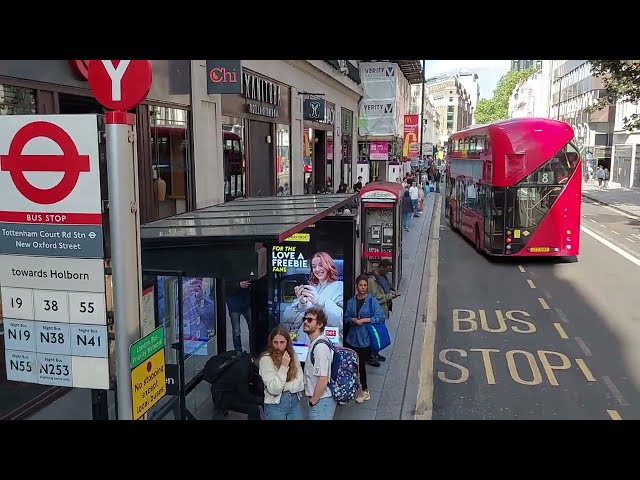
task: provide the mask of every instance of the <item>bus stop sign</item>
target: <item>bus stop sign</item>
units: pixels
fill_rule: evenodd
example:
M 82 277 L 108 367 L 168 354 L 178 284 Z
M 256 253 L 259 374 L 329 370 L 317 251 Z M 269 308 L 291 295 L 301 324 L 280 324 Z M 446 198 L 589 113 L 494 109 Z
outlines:
M 144 100 L 148 94 L 152 83 L 152 68 L 150 60 L 94 60 L 88 63 L 88 78 L 90 87 L 99 103 L 111 110 L 118 111 L 125 111 L 134 107 Z

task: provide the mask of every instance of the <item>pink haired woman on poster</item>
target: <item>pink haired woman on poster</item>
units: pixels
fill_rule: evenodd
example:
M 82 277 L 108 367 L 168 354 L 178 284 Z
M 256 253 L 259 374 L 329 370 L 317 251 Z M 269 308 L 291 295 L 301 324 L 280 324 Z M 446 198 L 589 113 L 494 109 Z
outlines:
M 294 290 L 296 298 L 285 310 L 283 316 L 283 325 L 287 326 L 292 334 L 292 340 L 296 343 L 308 344 L 310 340 L 302 328 L 304 313 L 307 308 L 314 307 L 323 309 L 328 319 L 327 327 L 338 327 L 341 334 L 343 323 L 343 282 L 338 279 L 338 273 L 335 263 L 330 255 L 325 252 L 317 252 L 312 256 L 309 278 L 309 284 L 296 286 Z

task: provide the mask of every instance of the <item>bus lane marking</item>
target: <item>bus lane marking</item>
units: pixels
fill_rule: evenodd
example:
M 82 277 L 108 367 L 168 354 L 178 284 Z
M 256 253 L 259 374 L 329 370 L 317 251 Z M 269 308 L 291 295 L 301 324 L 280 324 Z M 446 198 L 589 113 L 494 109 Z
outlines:
M 562 339 L 568 339 L 569 337 L 566 333 L 564 329 L 560 323 L 554 323 L 554 326 L 556 330 Z
M 548 310 L 550 309 L 549 305 L 547 303 L 544 298 L 540 297 L 538 297 L 538 300 L 541 305 L 543 309 Z
M 597 381 L 593 375 L 590 370 L 582 359 L 576 358 L 575 360 L 577 365 L 584 375 L 587 380 L 591 382 Z
M 473 348 L 468 351 L 478 354 L 482 362 L 482 368 L 487 385 L 494 385 L 499 383 L 494 366 L 496 361 L 500 361 L 506 364 L 509 375 L 512 381 L 521 385 L 534 386 L 545 383 L 557 387 L 561 384 L 557 372 L 571 369 L 573 365 L 571 359 L 561 352 L 538 350 L 534 353 L 523 350 L 515 349 L 504 352 L 495 348 Z M 455 373 L 438 368 L 437 376 L 440 381 L 452 384 L 459 384 L 467 382 L 472 375 L 472 371 L 467 365 L 472 360 L 466 350 L 455 348 L 448 348 L 440 351 L 438 357 L 440 364 L 455 369 Z M 573 360 L 588 382 L 596 381 L 583 360 L 577 358 Z M 473 355 L 476 359 L 478 355 Z
M 525 273 L 525 270 L 523 266 L 522 265 L 518 265 L 518 268 L 521 273 Z
M 619 413 L 615 410 L 607 410 L 607 412 L 613 421 L 614 420 L 622 420 L 622 419 Z
M 453 324 L 453 332 L 460 333 L 466 333 L 475 331 L 479 328 L 484 331 L 490 333 L 503 333 L 509 328 L 516 333 L 529 334 L 533 333 L 537 331 L 535 324 L 526 319 L 531 317 L 528 312 L 521 310 L 511 310 L 504 312 L 496 308 L 493 314 L 489 315 L 483 308 L 476 311 L 468 309 L 454 309 L 452 318 Z M 508 326 L 507 320 L 512 323 Z
M 536 286 L 532 280 L 528 279 L 527 278 L 527 282 L 530 288 L 532 289 L 536 289 Z

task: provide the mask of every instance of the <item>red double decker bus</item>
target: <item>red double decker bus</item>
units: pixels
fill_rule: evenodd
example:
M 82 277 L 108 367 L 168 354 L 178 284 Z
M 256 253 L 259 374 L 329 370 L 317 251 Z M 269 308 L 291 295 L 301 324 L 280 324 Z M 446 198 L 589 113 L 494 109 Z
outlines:
M 486 125 L 477 125 L 449 136 L 446 171 L 445 212 L 452 229 L 459 231 L 474 243 L 477 250 L 492 255 L 527 256 L 577 256 L 579 252 L 582 168 L 580 155 L 574 141 L 572 126 L 560 121 L 538 118 L 517 118 Z

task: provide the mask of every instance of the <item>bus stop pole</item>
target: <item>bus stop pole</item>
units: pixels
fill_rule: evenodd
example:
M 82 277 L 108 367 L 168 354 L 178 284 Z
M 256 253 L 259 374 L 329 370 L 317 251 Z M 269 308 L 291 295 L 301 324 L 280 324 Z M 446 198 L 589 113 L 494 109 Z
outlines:
M 107 112 L 105 126 L 108 175 L 110 235 L 114 321 L 116 353 L 117 405 L 117 420 L 129 420 L 133 419 L 132 404 L 131 376 L 129 346 L 140 338 L 140 309 L 142 285 L 139 227 L 137 157 L 135 151 L 135 116 L 128 112 Z

